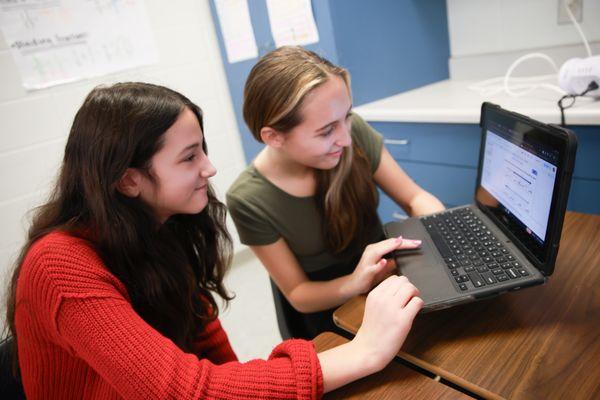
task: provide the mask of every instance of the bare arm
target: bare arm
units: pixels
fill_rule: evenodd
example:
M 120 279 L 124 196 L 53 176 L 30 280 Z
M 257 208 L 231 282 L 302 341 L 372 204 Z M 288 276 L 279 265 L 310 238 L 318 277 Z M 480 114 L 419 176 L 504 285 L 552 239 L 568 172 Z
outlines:
M 252 250 L 268 271 L 272 279 L 293 307 L 300 312 L 307 313 L 325 310 L 339 305 L 356 295 L 350 284 L 350 274 L 333 280 L 320 282 L 310 281 L 299 264 L 296 258 L 283 238 L 281 238 L 274 243 L 261 246 L 251 246 Z
M 283 238 L 281 238 L 273 244 L 250 247 L 263 264 L 278 287 L 293 307 L 300 312 L 307 313 L 325 310 L 338 306 L 355 296 L 366 292 L 391 274 L 396 269 L 392 262 L 388 263 L 382 256 L 396 249 L 417 247 L 421 242 L 393 238 L 367 246 L 357 267 L 353 273 L 342 277 L 327 281 L 311 281 L 303 271 L 296 258 Z
M 410 330 L 414 318 L 423 305 L 423 301 L 418 297 L 419 291 L 404 277 L 392 276 L 384 281 L 369 294 L 366 301 L 364 317 L 361 326 L 354 339 L 350 342 L 318 354 L 323 375 L 324 391 L 328 392 L 355 380 L 376 372 L 384 368 L 398 352 Z
M 378 186 L 386 193 L 411 216 L 425 215 L 444 210 L 444 205 L 434 196 L 422 188 L 413 181 L 396 162 L 386 148 L 382 147 L 381 159 L 378 167 L 374 175 L 374 178 Z

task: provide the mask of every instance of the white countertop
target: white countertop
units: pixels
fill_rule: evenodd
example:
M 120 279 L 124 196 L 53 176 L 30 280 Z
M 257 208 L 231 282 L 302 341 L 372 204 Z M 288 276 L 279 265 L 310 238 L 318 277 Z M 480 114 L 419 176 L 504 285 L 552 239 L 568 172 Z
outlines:
M 479 123 L 481 103 L 487 101 L 497 104 L 509 110 L 517 112 L 546 123 L 560 123 L 560 111 L 556 103 L 561 96 L 557 91 L 539 88 L 527 95 L 520 97 L 513 97 L 503 92 L 489 96 L 483 96 L 476 91 L 469 89 L 469 86 L 478 81 L 463 81 L 446 80 L 356 107 L 353 110 L 368 121 L 450 123 Z M 578 97 L 573 107 L 565 110 L 565 117 L 567 125 L 600 125 L 600 100 L 587 97 Z

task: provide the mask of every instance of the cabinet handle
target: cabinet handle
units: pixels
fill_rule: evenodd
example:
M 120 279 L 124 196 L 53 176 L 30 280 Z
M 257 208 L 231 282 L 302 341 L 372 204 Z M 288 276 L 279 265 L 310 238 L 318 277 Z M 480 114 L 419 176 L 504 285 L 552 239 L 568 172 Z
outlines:
M 399 220 L 404 220 L 408 218 L 409 217 L 405 215 L 398 212 L 393 212 L 392 215 L 393 218 Z
M 392 145 L 405 146 L 409 144 L 409 140 L 407 139 L 384 139 L 384 144 Z

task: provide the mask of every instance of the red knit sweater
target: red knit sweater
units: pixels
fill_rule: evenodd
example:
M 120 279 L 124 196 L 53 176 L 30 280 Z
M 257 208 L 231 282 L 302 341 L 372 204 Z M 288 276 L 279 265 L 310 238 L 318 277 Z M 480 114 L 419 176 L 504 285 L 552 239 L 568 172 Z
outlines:
M 254 360 L 243 364 L 238 361 L 218 320 L 210 323 L 197 339 L 195 354 L 184 353 L 174 343 L 147 324 L 133 309 L 125 287 L 104 265 L 98 255 L 87 242 L 60 232 L 53 232 L 34 243 L 24 261 L 18 281 L 17 292 L 16 325 L 20 366 L 24 388 L 28 399 L 164 399 L 168 398 L 187 399 L 210 398 L 229 399 L 320 398 L 323 391 L 322 374 L 314 346 L 310 341 L 294 340 L 285 341 L 274 349 L 268 360 Z

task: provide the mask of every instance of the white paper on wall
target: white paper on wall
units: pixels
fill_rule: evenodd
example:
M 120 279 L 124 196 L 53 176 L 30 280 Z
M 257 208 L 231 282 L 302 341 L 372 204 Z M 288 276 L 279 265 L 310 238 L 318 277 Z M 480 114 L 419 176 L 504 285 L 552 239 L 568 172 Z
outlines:
M 28 90 L 37 89 L 97 76 L 158 62 L 158 56 L 143 0 L 0 0 L 0 26 L 22 77 L 23 86 Z
M 215 0 L 215 4 L 229 64 L 258 57 L 258 51 L 254 34 L 251 22 L 247 0 Z
M 319 36 L 313 14 L 310 0 L 266 0 L 271 30 L 275 43 L 276 47 L 287 45 L 305 45 L 317 42 L 319 41 Z

